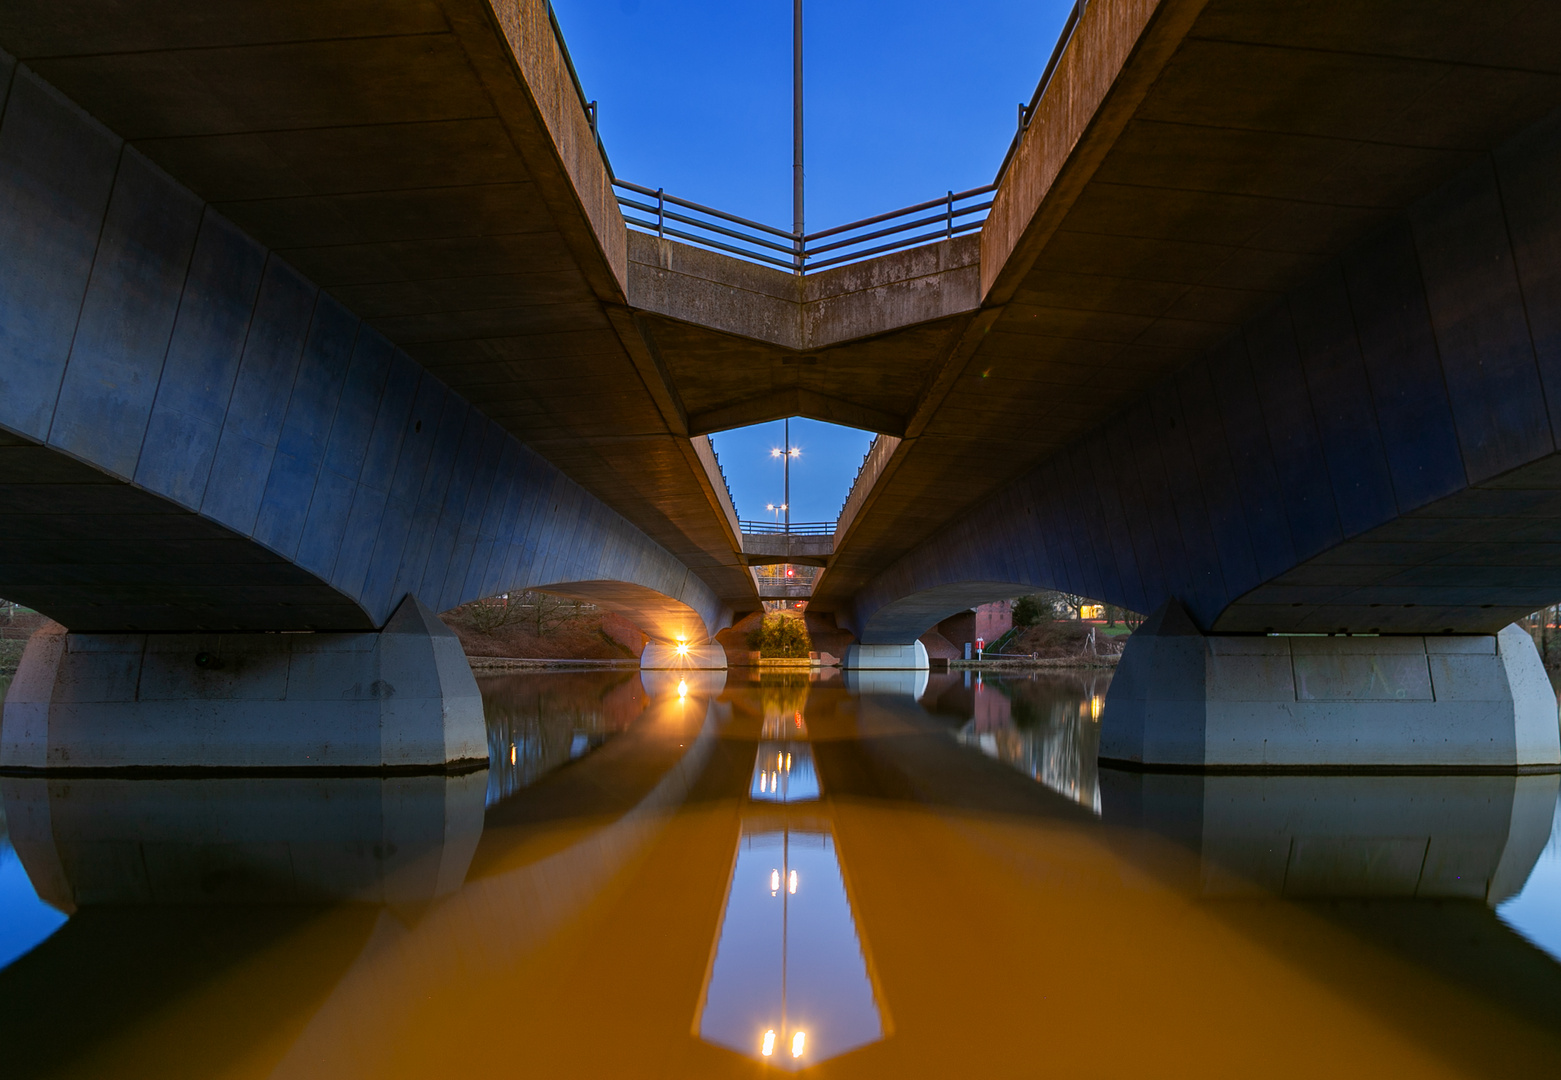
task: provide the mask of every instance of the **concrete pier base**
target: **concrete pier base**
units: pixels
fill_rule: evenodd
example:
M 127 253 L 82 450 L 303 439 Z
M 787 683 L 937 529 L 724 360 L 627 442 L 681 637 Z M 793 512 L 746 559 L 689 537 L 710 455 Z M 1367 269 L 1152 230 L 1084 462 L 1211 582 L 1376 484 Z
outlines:
M 868 644 L 852 643 L 847 649 L 840 667 L 849 670 L 928 670 L 930 666 L 926 648 L 919 640 L 908 644 Z
M 316 767 L 365 770 L 438 768 L 485 764 L 487 755 L 482 699 L 457 637 L 420 602 L 409 595 L 380 633 L 178 634 L 72 634 L 56 624 L 41 629 L 29 643 L 0 713 L 0 768 L 15 770 L 187 768 L 250 769 Z
M 686 643 L 682 645 L 651 639 L 645 646 L 640 659 L 641 669 L 662 670 L 724 670 L 728 667 L 725 649 L 713 640 L 698 644 Z
M 1204 636 L 1177 604 L 1162 607 L 1132 636 L 1109 690 L 1102 719 L 1100 760 L 1144 765 L 1189 768 L 1365 768 L 1398 767 L 1497 771 L 1561 766 L 1556 699 L 1530 636 L 1514 624 L 1496 635 L 1339 637 L 1299 636 Z

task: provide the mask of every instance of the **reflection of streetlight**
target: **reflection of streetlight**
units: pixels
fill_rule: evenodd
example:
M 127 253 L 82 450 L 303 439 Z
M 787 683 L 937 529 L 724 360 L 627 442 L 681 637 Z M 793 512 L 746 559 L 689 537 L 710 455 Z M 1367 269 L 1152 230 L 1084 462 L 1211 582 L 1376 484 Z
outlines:
M 800 1058 L 803 1053 L 806 1035 L 804 1031 L 799 1030 L 794 1035 L 791 1048 L 791 1053 L 794 1058 Z
M 764 1033 L 761 1054 L 767 1057 L 773 1055 L 776 1033 L 772 1028 Z

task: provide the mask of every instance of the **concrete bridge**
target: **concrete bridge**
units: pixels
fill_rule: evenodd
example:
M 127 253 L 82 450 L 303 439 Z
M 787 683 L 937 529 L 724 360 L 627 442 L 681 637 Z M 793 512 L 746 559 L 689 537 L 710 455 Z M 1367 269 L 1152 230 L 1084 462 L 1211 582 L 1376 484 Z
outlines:
M 619 608 L 653 634 L 651 663 L 720 663 L 711 635 L 760 600 L 750 566 L 794 553 L 749 549 L 704 434 L 798 414 L 880 433 L 828 547 L 810 603 L 858 635 L 855 665 L 924 665 L 915 637 L 954 611 L 1044 586 L 1160 614 L 1132 650 L 1107 711 L 1107 755 L 1165 765 L 1452 764 L 1497 769 L 1557 763 L 1554 706 L 1535 681 L 1536 658 L 1502 626 L 1561 595 L 1554 402 L 1561 403 L 1561 214 L 1551 193 L 1561 160 L 1561 17 L 1545 2 L 1445 3 L 1095 0 L 1085 6 L 977 233 L 814 274 L 790 274 L 628 229 L 541 0 L 236 2 L 193 17 L 172 0 L 16 0 L 0 12 L 0 452 L 0 590 L 69 626 L 30 656 L 6 706 L 0 766 L 311 764 L 328 744 L 342 767 L 439 764 L 482 755 L 469 678 L 431 612 L 508 589 L 542 588 Z M 295 733 L 264 748 L 223 726 L 275 699 L 298 704 Z M 1318 699 L 1289 645 L 1228 651 L 1296 632 L 1400 636 L 1306 639 L 1339 676 Z M 362 705 L 350 748 L 308 728 L 322 700 Z M 1384 693 L 1394 729 L 1356 746 L 1354 703 Z M 389 674 L 420 687 L 398 699 L 447 702 L 411 736 Z M 353 677 L 324 687 L 305 675 L 347 652 L 362 657 Z M 1236 750 L 1220 750 L 1224 701 L 1235 701 Z M 1417 641 L 1424 679 L 1392 660 Z M 112 734 L 163 717 L 138 746 Z M 1457 697 L 1485 702 L 1445 721 Z M 313 631 L 278 648 L 275 631 Z

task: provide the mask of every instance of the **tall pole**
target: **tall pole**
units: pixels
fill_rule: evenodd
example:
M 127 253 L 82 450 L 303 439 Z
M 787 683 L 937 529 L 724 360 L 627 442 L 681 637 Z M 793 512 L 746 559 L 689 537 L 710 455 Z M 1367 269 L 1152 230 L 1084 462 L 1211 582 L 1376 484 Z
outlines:
M 790 515 L 789 476 L 789 463 L 791 459 L 791 445 L 789 439 L 789 417 L 783 421 L 784 461 L 783 467 L 784 485 L 784 494 L 783 505 L 785 513 L 785 530 L 789 535 Z
M 796 273 L 801 274 L 803 269 L 804 205 L 803 102 L 803 40 L 802 36 L 803 0 L 793 0 L 794 17 L 793 78 L 793 120 L 794 164 L 793 168 L 794 234 L 794 261 Z

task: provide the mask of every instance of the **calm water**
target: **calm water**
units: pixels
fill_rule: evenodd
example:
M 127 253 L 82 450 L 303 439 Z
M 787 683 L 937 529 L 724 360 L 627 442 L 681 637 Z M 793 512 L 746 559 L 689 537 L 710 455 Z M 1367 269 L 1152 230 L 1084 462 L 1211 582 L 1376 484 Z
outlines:
M 329 779 L 79 780 L 0 779 L 7 838 L 0 842 L 0 1077 L 727 1077 L 802 1070 L 827 1077 L 1548 1076 L 1561 1072 L 1561 864 L 1556 776 L 1201 776 L 1127 773 L 1096 767 L 1099 717 L 1109 678 L 883 678 L 866 686 L 795 676 L 717 684 L 631 673 L 524 675 L 486 681 L 491 768 L 462 776 Z

